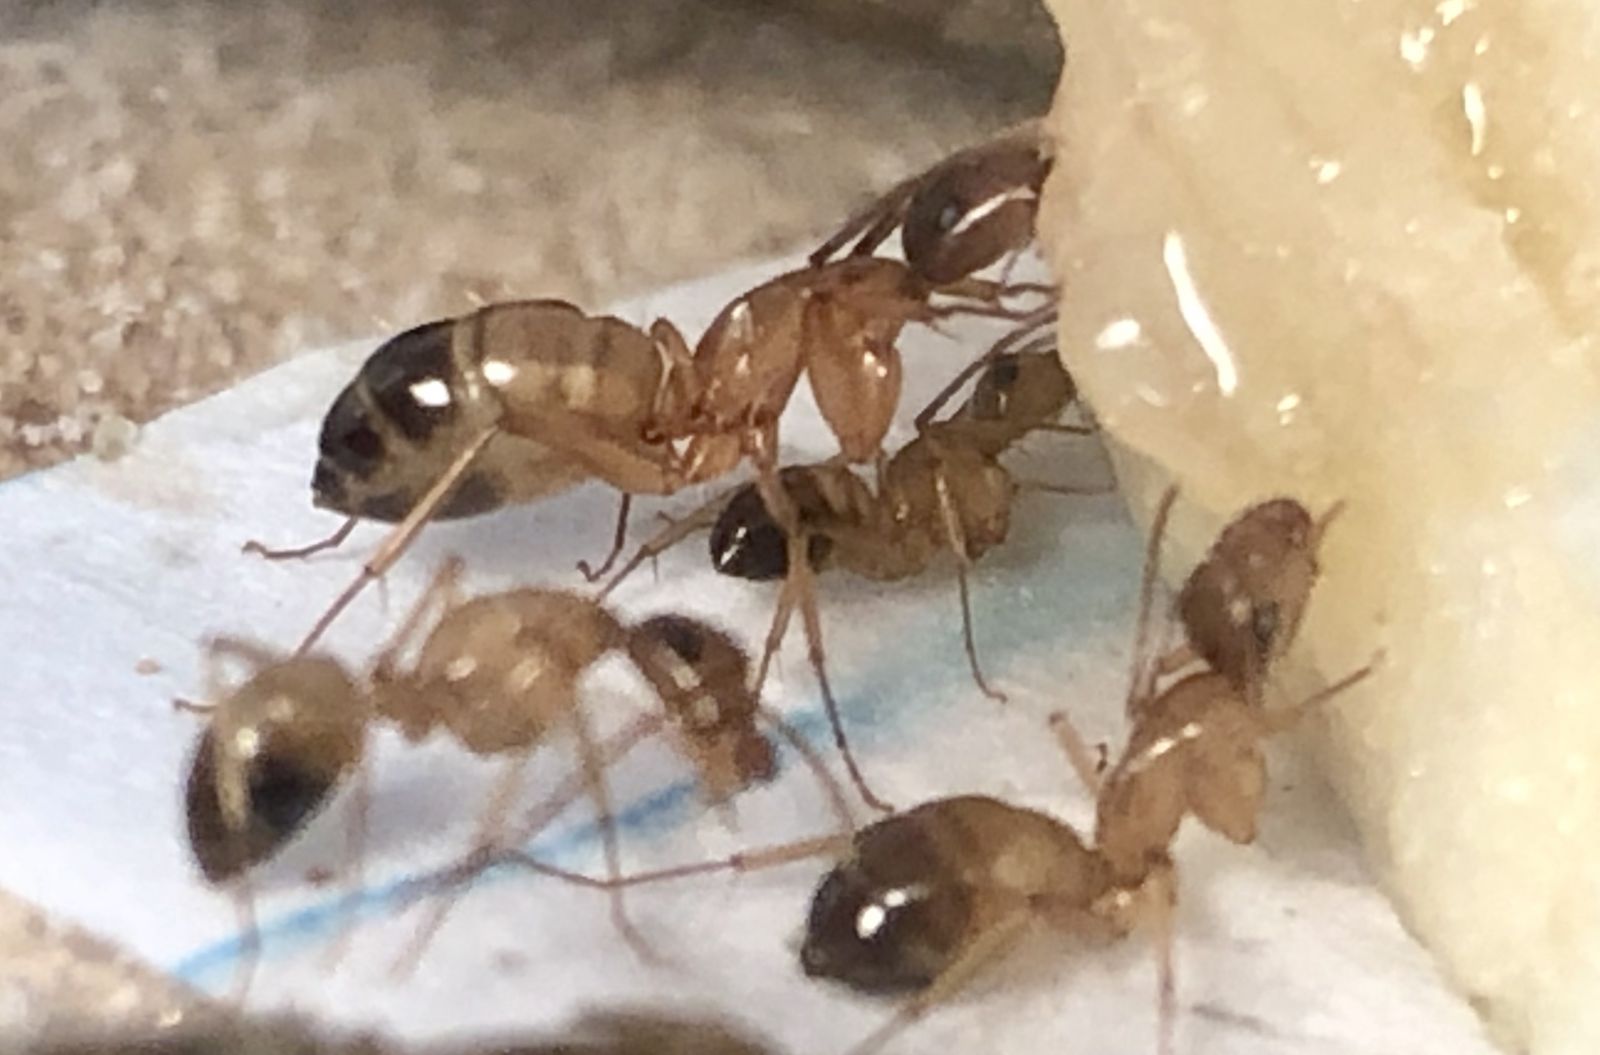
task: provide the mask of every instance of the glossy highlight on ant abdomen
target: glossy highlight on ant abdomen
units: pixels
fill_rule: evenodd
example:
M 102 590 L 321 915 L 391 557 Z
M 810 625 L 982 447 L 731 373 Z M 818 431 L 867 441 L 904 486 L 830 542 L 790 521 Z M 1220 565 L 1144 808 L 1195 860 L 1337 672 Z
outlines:
M 1021 913 L 1044 914 L 1043 899 L 1049 897 L 1058 916 L 1086 913 L 1110 889 L 1109 870 L 1069 827 L 1043 813 L 982 796 L 964 796 L 932 801 L 874 823 L 857 834 L 849 857 L 825 877 L 813 898 L 801 958 L 807 975 L 829 978 L 869 994 L 923 990 L 950 969 L 979 939 Z
M 309 656 L 262 668 L 232 694 L 199 739 L 185 788 L 188 843 L 206 880 L 220 883 L 272 856 L 319 811 L 343 777 L 361 761 L 367 712 L 349 675 L 335 661 Z
M 520 413 L 525 423 L 542 415 L 581 419 L 587 427 L 632 445 L 662 382 L 660 356 L 648 335 L 617 318 L 587 315 L 564 300 L 529 300 L 490 305 L 466 316 L 429 322 L 381 344 L 337 398 L 324 419 L 312 486 L 314 503 L 322 508 L 379 521 L 400 521 L 476 435 L 500 422 L 508 409 Z M 503 506 L 542 498 L 573 486 L 590 475 L 569 456 L 512 429 L 495 434 L 434 515 L 446 519 L 474 516 Z

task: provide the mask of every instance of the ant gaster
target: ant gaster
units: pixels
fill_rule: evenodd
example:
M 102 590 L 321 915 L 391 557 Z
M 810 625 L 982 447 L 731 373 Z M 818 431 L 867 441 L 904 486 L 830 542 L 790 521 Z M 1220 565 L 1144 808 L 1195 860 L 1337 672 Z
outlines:
M 397 522 L 397 526 L 299 646 L 303 655 L 361 590 L 395 562 L 428 519 L 475 516 L 504 506 L 546 498 L 588 478 L 588 471 L 565 451 L 562 441 L 581 435 L 587 442 L 628 449 L 635 459 L 666 465 L 670 450 L 642 438 L 642 427 L 656 401 L 663 378 L 662 358 L 650 336 L 612 316 L 590 316 L 563 300 L 528 300 L 489 305 L 467 315 L 423 324 L 386 341 L 367 360 L 324 417 L 312 484 L 314 505 L 348 515 L 345 524 L 324 541 L 296 549 L 270 550 L 255 542 L 245 547 L 275 559 L 303 557 L 343 543 L 359 519 Z M 602 575 L 622 547 L 630 496 L 624 493 L 612 553 L 591 578 Z

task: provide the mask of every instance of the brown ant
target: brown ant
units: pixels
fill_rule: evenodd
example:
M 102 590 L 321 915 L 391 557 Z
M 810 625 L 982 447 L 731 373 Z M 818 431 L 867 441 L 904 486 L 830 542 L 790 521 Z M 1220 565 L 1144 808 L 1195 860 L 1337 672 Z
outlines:
M 523 588 L 462 600 L 458 598 L 459 561 L 448 561 L 374 664 L 364 686 L 331 657 L 279 657 L 251 644 L 220 638 L 209 645 L 213 661 L 226 654 L 246 661 L 254 673 L 209 710 L 188 777 L 186 796 L 189 842 L 204 877 L 211 882 L 242 881 L 247 870 L 275 854 L 320 809 L 335 786 L 353 769 L 360 777 L 357 823 L 352 829 L 352 858 L 365 817 L 365 741 L 369 726 L 387 720 L 414 742 L 443 729 L 474 754 L 513 756 L 481 824 L 479 846 L 487 846 L 509 807 L 528 755 L 559 728 L 571 729 L 579 748 L 585 787 L 596 804 L 608 872 L 617 875 L 620 863 L 603 757 L 576 689 L 579 678 L 594 662 L 615 651 L 624 654 L 659 694 L 677 747 L 689 760 L 714 804 L 774 774 L 774 747 L 753 725 L 759 716 L 803 748 L 803 740 L 763 707 L 749 687 L 748 659 L 726 635 L 688 616 L 662 615 L 628 626 L 591 598 L 551 589 Z M 399 661 L 437 604 L 440 612 L 408 668 Z M 615 898 L 612 912 L 623 934 L 639 945 Z M 255 940 L 247 890 L 241 887 L 240 909 Z
M 954 153 L 891 189 L 851 218 L 809 258 L 817 266 L 835 257 L 853 239 L 858 239 L 848 254 L 855 256 L 870 254 L 899 227 L 905 259 L 917 274 L 930 283 L 943 284 L 966 278 L 1027 247 L 1034 240 L 1036 215 L 1042 186 L 1052 167 L 1039 122 L 1030 120 L 986 142 Z
M 1159 949 L 1159 1051 L 1170 1052 L 1176 1005 L 1173 929 L 1178 887 L 1171 846 L 1185 814 L 1238 843 L 1253 841 L 1266 782 L 1260 747 L 1265 739 L 1370 674 L 1370 664 L 1290 708 L 1264 712 L 1224 675 L 1212 672 L 1186 677 L 1143 705 L 1129 708 L 1137 722 L 1117 763 L 1104 774 L 1062 713 L 1050 721 L 1077 774 L 1096 799 L 1094 842 L 1049 815 L 978 795 L 938 799 L 884 819 L 849 836 L 826 836 L 768 847 L 720 859 L 594 883 L 602 889 L 729 870 L 753 870 L 829 853 L 844 859 L 821 882 L 812 900 L 800 962 L 808 975 L 831 979 L 867 993 L 911 994 L 888 1022 L 853 1050 L 853 1055 L 874 1051 L 904 1027 L 963 989 L 979 972 L 1011 951 L 1039 922 L 1067 934 L 1119 939 L 1141 923 L 1154 929 Z M 1147 554 L 1143 597 L 1151 591 L 1161 538 L 1177 491 L 1171 490 L 1159 506 Z M 1137 639 L 1146 640 L 1150 606 L 1141 603 Z M 1136 667 L 1134 693 L 1155 675 Z M 1287 581 L 1276 589 L 1295 592 Z
M 965 650 L 975 682 L 991 699 L 1005 700 L 987 681 L 979 664 L 972 626 L 968 572 L 976 560 L 1007 538 L 1011 505 L 1022 488 L 1077 495 L 1097 492 L 1015 480 L 998 459 L 1027 433 L 1044 429 L 1088 431 L 1055 421 L 1076 400 L 1076 388 L 1052 349 L 1000 356 L 981 377 L 968 401 L 948 419 L 930 423 L 883 466 L 876 494 L 846 466 L 830 462 L 781 469 L 778 480 L 798 516 L 808 577 L 799 577 L 789 559 L 791 541 L 754 483 L 718 497 L 642 546 L 600 593 L 605 596 L 645 560 L 659 555 L 692 533 L 709 527 L 712 564 L 722 574 L 757 581 L 785 580 L 756 677 L 760 687 L 798 605 L 812 663 L 839 751 L 861 795 L 877 809 L 890 808 L 867 785 L 847 743 L 826 671 L 820 615 L 809 573 L 838 567 L 875 581 L 896 581 L 922 574 L 945 552 L 955 557 Z
M 616 317 L 589 315 L 561 300 L 529 300 L 490 305 L 469 314 L 420 325 L 381 344 L 335 400 L 323 420 L 312 486 L 314 505 L 348 515 L 344 524 L 325 540 L 295 549 L 271 550 L 253 541 L 244 547 L 273 559 L 302 558 L 343 543 L 361 518 L 398 524 L 300 646 L 303 655 L 355 596 L 396 561 L 427 520 L 471 517 L 509 505 L 538 500 L 576 485 L 591 475 L 546 433 L 568 431 L 596 443 L 629 450 L 636 460 L 666 463 L 668 448 L 642 439 L 642 426 L 655 404 L 663 379 L 662 357 L 648 334 Z M 604 574 L 623 547 L 630 496 L 624 492 L 612 551 L 598 569 L 582 568 L 592 581 Z
M 317 504 L 399 524 L 314 626 L 297 651 L 305 654 L 342 610 L 396 561 L 429 518 L 444 512 L 463 517 L 567 488 L 587 474 L 630 494 L 667 494 L 725 474 L 748 454 L 761 472 L 763 493 L 786 524 L 793 516 L 774 480 L 778 419 L 803 371 L 810 377 L 817 400 L 848 461 L 876 457 L 900 396 L 901 368 L 896 341 L 905 324 L 963 314 L 1017 317 L 998 300 L 1033 287 L 1005 287 L 976 279 L 932 287 L 896 261 L 854 258 L 789 272 L 746 292 L 723 309 L 693 349 L 670 322 L 658 319 L 648 334 L 616 318 L 588 316 L 562 301 L 525 301 L 486 307 L 470 315 L 428 324 L 394 338 L 375 353 L 325 418 L 313 486 Z M 352 522 L 322 543 L 276 554 L 300 557 L 343 540 Z M 628 509 L 624 500 L 612 553 L 591 578 L 601 575 L 622 545 Z M 957 297 L 954 304 L 933 304 L 934 294 Z
M 1328 526 L 1344 507 L 1337 502 L 1317 519 L 1302 504 L 1293 498 L 1279 497 L 1250 506 L 1227 524 L 1180 590 L 1173 607 L 1185 631 L 1186 645 L 1161 658 L 1159 672 L 1170 673 L 1196 658 L 1235 686 L 1259 692 L 1270 666 L 1288 649 L 1296 634 L 1320 570 L 1317 554 Z

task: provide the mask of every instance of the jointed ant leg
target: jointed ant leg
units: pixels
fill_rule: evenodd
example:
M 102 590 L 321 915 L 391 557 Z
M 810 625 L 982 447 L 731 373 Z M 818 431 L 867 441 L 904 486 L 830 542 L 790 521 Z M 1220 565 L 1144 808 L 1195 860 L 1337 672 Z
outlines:
M 963 640 L 972 675 L 980 690 L 991 699 L 999 703 L 1008 702 L 1005 694 L 991 687 L 985 678 L 978 660 L 974 637 L 968 576 L 972 561 L 960 515 L 950 495 L 947 479 L 941 469 L 935 476 L 935 487 L 947 546 L 957 559 L 957 579 L 962 612 Z
M 1152 911 L 1157 949 L 1158 1013 L 1158 1055 L 1172 1055 L 1176 1018 L 1176 958 L 1175 921 L 1178 893 L 1175 873 L 1171 864 L 1167 863 L 1158 867 L 1147 880 L 1147 890 L 1156 902 Z
M 235 967 L 228 1002 L 236 1008 L 242 1008 L 261 957 L 261 938 L 255 911 L 253 889 L 246 873 L 240 873 L 232 882 L 232 894 L 240 932 L 239 945 L 239 957 Z
M 827 675 L 820 616 L 816 596 L 813 573 L 807 559 L 806 535 L 797 534 L 789 536 L 789 576 L 785 588 L 792 584 L 798 599 L 806 639 L 808 655 L 824 704 L 837 747 L 853 782 L 865 802 L 874 809 L 887 813 L 893 812 L 893 806 L 876 794 L 867 784 L 850 748 L 843 727 L 841 714 Z
M 364 852 L 370 816 L 371 782 L 367 757 L 363 755 L 357 762 L 346 834 L 345 857 L 343 864 L 347 887 L 353 905 L 364 887 Z M 329 948 L 328 961 L 330 967 L 337 964 L 347 950 L 356 922 L 355 914 L 351 912 L 345 919 Z
M 602 755 L 586 716 L 581 707 L 573 707 L 569 716 L 578 746 L 587 785 L 594 802 L 606 866 L 607 879 L 614 884 L 610 891 L 611 913 L 613 923 L 630 947 L 643 959 L 651 962 L 655 957 L 649 946 L 626 916 L 624 900 L 619 881 L 622 875 L 618 832 Z
M 450 556 L 442 563 L 401 624 L 391 636 L 373 664 L 373 680 L 378 683 L 387 680 L 401 655 L 426 625 L 428 617 L 436 606 L 440 612 L 449 611 L 458 601 L 464 562 L 457 556 Z
M 248 540 L 241 545 L 241 552 L 256 554 L 269 561 L 276 561 L 307 558 L 320 552 L 337 548 L 344 543 L 357 525 L 359 518 L 355 516 L 349 516 L 332 534 L 320 540 L 302 546 L 278 549 L 270 548 L 258 540 Z
M 879 1050 L 896 1034 L 925 1015 L 933 1008 L 954 996 L 984 970 L 1011 952 L 1030 931 L 1036 922 L 1035 914 L 1025 907 L 1020 906 L 995 921 L 969 945 L 963 953 L 937 976 L 929 986 L 906 1000 L 888 1021 L 849 1051 L 849 1055 L 868 1055 Z
M 914 423 L 919 432 L 925 430 L 939 412 L 966 383 L 996 359 L 1012 351 L 1016 345 L 1032 339 L 1031 335 L 1043 325 L 1056 323 L 1058 309 L 1053 305 L 1024 318 L 1021 324 L 996 341 L 987 351 L 964 367 L 916 416 Z
M 472 847 L 465 860 L 469 862 L 486 860 L 497 844 L 495 833 L 503 826 L 505 818 L 522 785 L 522 774 L 532 750 L 521 750 L 511 759 L 492 789 L 472 842 Z M 407 977 L 413 973 L 429 943 L 443 925 L 456 900 L 452 895 L 435 901 L 425 921 L 416 931 L 406 949 L 393 965 L 392 973 L 397 978 Z
M 596 600 L 603 600 L 647 560 L 652 560 L 698 531 L 709 530 L 715 523 L 734 491 L 727 491 L 714 497 L 681 519 L 669 519 L 668 525 L 649 540 L 641 545 L 629 559 L 612 577 L 596 595 Z
M 1093 798 L 1098 798 L 1102 783 L 1100 775 L 1102 764 L 1096 759 L 1064 710 L 1050 714 L 1048 721 L 1050 729 L 1056 737 L 1076 775 Z
M 865 255 L 876 249 L 902 221 L 910 199 L 921 184 L 924 174 L 919 174 L 901 182 L 850 216 L 836 233 L 808 258 L 808 263 L 813 267 L 825 264 L 850 242 L 860 236 L 848 254 L 852 256 Z
M 747 872 L 782 866 L 813 857 L 826 856 L 841 857 L 850 849 L 852 838 L 835 834 L 777 844 L 749 851 L 738 852 L 721 858 L 638 872 L 612 880 L 600 880 L 582 876 L 578 881 L 585 885 L 608 890 L 665 882 L 728 871 Z M 499 860 L 512 865 L 531 867 L 545 875 L 554 871 L 521 850 L 505 852 Z
M 1130 718 L 1152 697 L 1158 668 L 1157 657 L 1150 655 L 1150 625 L 1153 613 L 1154 597 L 1162 544 L 1172 509 L 1178 494 L 1177 486 L 1169 486 L 1162 495 L 1152 521 L 1141 579 L 1132 656 L 1132 674 L 1126 710 Z
M 1269 736 L 1286 731 L 1298 723 L 1307 713 L 1332 699 L 1371 675 L 1384 657 L 1384 652 L 1380 650 L 1367 664 L 1335 682 L 1303 699 L 1299 703 L 1265 712 L 1262 716 L 1265 729 Z
M 973 678 L 983 694 L 998 703 L 1005 704 L 1008 700 L 1007 695 L 989 685 L 980 667 L 974 638 L 973 621 L 969 593 L 968 570 L 971 561 L 963 560 L 958 564 L 957 571 L 958 590 L 961 604 L 964 646 Z
M 811 770 L 822 787 L 831 807 L 840 819 L 842 834 L 847 837 L 855 832 L 855 821 L 840 786 L 826 766 L 819 754 L 803 736 L 776 712 L 765 705 L 757 704 L 757 715 L 775 730 L 796 752 Z
M 498 431 L 498 427 L 491 426 L 481 431 L 467 444 L 408 514 L 395 528 L 363 566 L 360 573 L 322 615 L 296 650 L 295 656 L 306 655 L 337 617 L 348 607 L 368 584 L 380 578 L 403 554 L 429 519 L 444 502 L 481 452 Z
M 632 495 L 622 491 L 615 528 L 612 547 L 598 567 L 593 567 L 585 560 L 580 560 L 576 566 L 587 582 L 593 583 L 605 575 L 614 564 L 625 546 Z

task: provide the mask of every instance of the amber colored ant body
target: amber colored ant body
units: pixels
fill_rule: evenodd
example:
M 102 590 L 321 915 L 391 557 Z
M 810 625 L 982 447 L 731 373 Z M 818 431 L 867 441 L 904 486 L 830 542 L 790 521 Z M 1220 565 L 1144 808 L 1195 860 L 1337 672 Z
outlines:
M 838 567 L 875 581 L 898 581 L 926 572 L 944 552 L 955 557 L 963 621 L 963 640 L 974 678 L 986 695 L 1003 699 L 984 679 L 973 638 L 968 573 L 975 560 L 1006 540 L 1018 484 L 998 458 L 1028 433 L 1043 429 L 1082 430 L 1054 422 L 1076 398 L 1076 388 L 1052 350 L 1002 356 L 981 376 L 970 399 L 948 419 L 931 423 L 884 464 L 876 493 L 846 466 L 831 462 L 781 469 L 778 481 L 796 514 L 808 573 Z M 709 527 L 712 563 L 720 573 L 758 581 L 784 579 L 785 583 L 756 675 L 761 685 L 796 607 L 800 608 L 812 662 L 839 749 L 863 798 L 880 810 L 888 807 L 866 784 L 847 745 L 827 675 L 818 606 L 809 578 L 798 577 L 789 558 L 791 542 L 755 483 L 716 498 L 641 547 L 601 592 L 603 597 L 646 559 L 659 555 L 692 532 Z M 1034 489 L 1071 493 L 1087 492 L 1050 485 L 1028 484 Z
M 296 549 L 270 550 L 255 542 L 245 547 L 275 559 L 304 557 L 342 543 L 360 518 L 396 522 L 397 526 L 300 644 L 298 654 L 307 653 L 340 612 L 397 560 L 428 519 L 467 517 L 558 493 L 588 478 L 588 470 L 566 453 L 560 440 L 579 434 L 592 443 L 629 451 L 633 459 L 667 465 L 671 449 L 643 439 L 642 427 L 658 397 L 665 371 L 654 341 L 640 329 L 612 316 L 590 316 L 563 300 L 529 300 L 490 305 L 468 315 L 426 323 L 386 341 L 367 360 L 324 417 L 312 485 L 314 505 L 348 515 L 345 524 L 326 540 Z M 622 548 L 629 502 L 624 494 L 612 553 L 591 578 L 601 575 Z
M 626 626 L 594 600 L 564 591 L 524 588 L 463 600 L 457 599 L 458 562 L 447 562 L 361 684 L 335 660 L 317 656 L 278 657 L 252 645 L 230 640 L 213 641 L 212 656 L 237 656 L 255 668 L 252 676 L 213 706 L 190 768 L 186 794 L 189 842 L 203 875 L 213 883 L 236 879 L 272 855 L 318 811 L 338 783 L 353 770 L 362 776 L 366 733 L 376 721 L 389 721 L 413 742 L 443 729 L 476 755 L 511 754 L 512 763 L 493 794 L 480 831 L 479 850 L 489 845 L 512 801 L 526 757 L 556 729 L 570 728 L 578 743 L 586 787 L 596 804 L 608 871 L 615 876 L 621 868 L 603 759 L 576 689 L 580 675 L 612 651 L 626 655 L 660 695 L 677 748 L 690 760 L 708 797 L 716 804 L 774 772 L 774 748 L 754 723 L 767 720 L 794 742 L 800 738 L 758 704 L 744 653 L 723 633 L 686 616 L 664 615 Z M 398 662 L 437 602 L 442 609 L 408 668 Z M 616 900 L 613 912 L 625 935 L 633 936 Z M 365 783 L 357 829 L 364 823 Z

